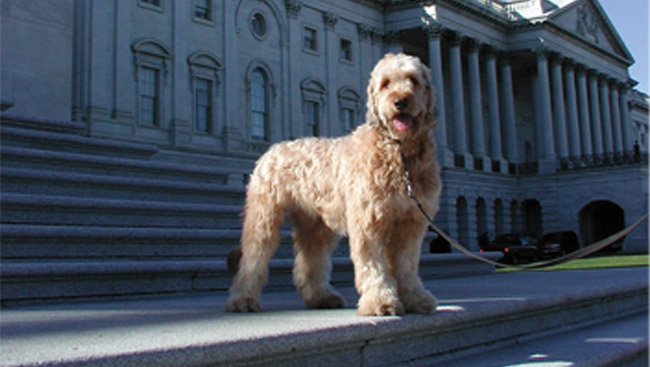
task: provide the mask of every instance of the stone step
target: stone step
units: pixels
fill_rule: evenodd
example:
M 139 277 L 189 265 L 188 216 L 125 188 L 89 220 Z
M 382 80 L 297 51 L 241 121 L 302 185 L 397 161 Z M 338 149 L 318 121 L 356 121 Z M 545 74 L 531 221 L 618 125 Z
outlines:
M 43 149 L 50 149 L 59 151 L 76 152 L 87 154 L 147 158 L 158 152 L 158 147 L 150 144 L 124 142 L 80 135 L 83 131 L 81 125 L 85 131 L 85 125 L 75 122 L 55 121 L 23 118 L 16 116 L 3 114 L 0 129 L 3 139 L 3 145 L 10 146 Z
M 421 361 L 417 365 L 412 363 L 403 365 L 408 367 L 444 365 L 446 367 L 520 366 L 589 367 L 648 367 L 648 315 L 647 310 L 640 313 L 576 329 L 568 330 L 558 334 L 545 335 L 538 339 L 528 340 L 519 340 L 516 346 L 509 346 L 472 355 L 467 357 L 436 364 L 429 361 Z
M 190 182 L 190 181 L 126 176 L 117 174 L 110 175 L 95 173 L 79 173 L 56 170 L 12 168 L 2 167 L 0 171 L 0 178 L 2 182 L 2 189 L 4 193 L 37 194 L 55 196 L 66 196 L 131 200 L 162 201 L 192 203 L 243 205 L 245 196 L 245 190 L 243 186 L 236 186 L 214 183 Z
M 241 229 L 218 229 L 135 227 L 58 226 L 50 225 L 5 224 L 0 227 L 0 255 L 3 260 L 73 260 L 104 260 L 117 259 L 146 260 L 214 258 L 224 259 L 230 251 L 240 244 Z M 275 256 L 283 258 L 292 256 L 291 233 L 288 229 L 281 231 L 282 245 Z
M 68 152 L 29 148 L 7 146 L 3 144 L 0 148 L 0 155 L 2 155 L 2 167 L 9 168 L 43 170 L 114 176 L 136 177 L 163 180 L 186 181 L 213 184 L 227 184 L 235 186 L 244 186 L 246 175 L 250 172 L 246 166 L 239 170 L 232 167 L 224 168 L 154 161 L 130 158 L 86 154 L 75 152 Z
M 83 299 L 107 297 L 130 297 L 148 295 L 194 293 L 211 291 L 225 293 L 232 281 L 224 258 L 197 257 L 193 259 L 155 259 L 137 260 L 123 259 L 46 261 L 42 260 L 3 260 L 0 264 L 2 283 L 0 298 L 3 305 L 51 302 L 74 299 Z M 423 279 L 462 276 L 491 273 L 494 268 L 456 254 L 445 255 L 422 255 L 420 273 Z M 293 260 L 286 258 L 271 259 L 269 283 L 265 289 L 269 292 L 292 289 L 292 270 Z M 337 286 L 351 286 L 353 281 L 353 268 L 350 259 L 346 257 L 332 257 L 332 283 Z
M 241 228 L 241 223 L 239 216 L 242 209 L 239 205 L 227 205 L 163 202 L 132 200 L 118 200 L 102 198 L 84 198 L 74 197 L 2 193 L 0 204 L 2 208 L 2 224 L 58 225 L 79 226 L 157 227 L 174 227 L 215 229 L 220 228 Z
M 614 322 L 618 325 L 643 322 L 637 315 L 647 312 L 648 272 L 645 268 L 636 268 L 551 272 L 524 272 L 429 280 L 424 283 L 439 299 L 440 305 L 433 315 L 407 315 L 399 317 L 360 317 L 355 314 L 356 292 L 350 288 L 339 288 L 350 306 L 337 310 L 307 310 L 295 292 L 266 292 L 262 300 L 265 312 L 257 314 L 227 314 L 222 311 L 227 296 L 223 293 L 186 297 L 162 297 L 120 301 L 63 303 L 45 306 L 26 306 L 3 309 L 0 324 L 3 347 L 3 366 L 136 366 L 141 367 L 192 366 L 407 366 L 411 365 L 448 366 L 451 357 L 482 355 L 501 347 L 514 356 L 522 347 L 521 343 L 555 335 L 560 337 L 572 331 Z M 604 326 L 582 343 L 647 344 L 647 328 L 642 335 L 623 333 L 603 334 L 599 331 L 617 329 Z M 565 364 L 548 364 L 529 362 L 518 366 L 584 366 L 576 358 Z M 569 349 L 544 349 L 533 352 L 554 358 Z M 600 355 L 603 359 L 618 353 L 611 348 Z M 499 364 L 479 364 L 483 366 L 499 366 Z

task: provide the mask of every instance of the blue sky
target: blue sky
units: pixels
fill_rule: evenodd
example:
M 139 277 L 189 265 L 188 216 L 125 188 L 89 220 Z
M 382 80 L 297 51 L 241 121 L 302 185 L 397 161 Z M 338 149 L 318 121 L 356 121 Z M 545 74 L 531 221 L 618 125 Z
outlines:
M 649 9 L 648 0 L 599 0 L 601 5 L 607 13 L 610 20 L 623 40 L 635 60 L 635 64 L 629 68 L 629 73 L 632 78 L 640 83 L 635 87 L 648 95 L 649 91 L 649 46 Z

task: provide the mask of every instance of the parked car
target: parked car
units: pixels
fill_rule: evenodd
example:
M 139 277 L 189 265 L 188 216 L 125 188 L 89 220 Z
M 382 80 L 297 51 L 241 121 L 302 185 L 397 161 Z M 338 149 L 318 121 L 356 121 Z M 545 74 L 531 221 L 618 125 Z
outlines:
M 538 245 L 539 243 L 536 238 L 532 236 L 513 233 L 498 234 L 490 243 L 486 245 L 484 240 L 479 242 L 480 251 L 501 251 L 504 255 L 501 261 L 506 263 L 517 264 L 537 261 L 539 257 L 538 254 Z
M 554 258 L 559 257 L 577 250 L 579 247 L 578 237 L 574 231 L 559 231 L 557 232 L 551 232 L 543 235 L 539 245 L 539 251 L 540 257 L 547 258 Z

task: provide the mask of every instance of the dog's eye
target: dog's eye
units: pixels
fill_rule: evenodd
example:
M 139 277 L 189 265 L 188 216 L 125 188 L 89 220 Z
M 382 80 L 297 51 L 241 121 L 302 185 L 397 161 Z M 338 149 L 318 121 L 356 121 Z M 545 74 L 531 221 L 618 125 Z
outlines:
M 382 89 L 387 89 L 390 84 L 390 80 L 388 79 L 384 79 L 381 84 L 380 87 Z
M 418 78 L 412 77 L 409 78 L 409 79 L 413 86 L 416 87 L 420 84 L 419 83 L 417 79 Z

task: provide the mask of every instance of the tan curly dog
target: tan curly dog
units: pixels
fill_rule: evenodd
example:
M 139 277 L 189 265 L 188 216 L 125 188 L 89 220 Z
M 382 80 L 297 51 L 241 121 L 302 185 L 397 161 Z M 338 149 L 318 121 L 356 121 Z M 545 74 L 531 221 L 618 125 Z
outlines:
M 418 275 L 421 246 L 427 227 L 425 220 L 408 195 L 403 176 L 403 161 L 407 167 L 415 194 L 432 217 L 437 211 L 441 186 L 433 138 L 436 123 L 434 119 L 434 99 L 429 70 L 417 58 L 401 54 L 387 54 L 373 69 L 367 91 L 367 111 L 366 122 L 349 135 L 335 139 L 307 138 L 276 144 L 258 160 L 247 189 L 241 248 L 242 255 L 226 307 L 227 311 L 238 312 L 261 311 L 260 297 L 268 276 L 268 263 L 280 243 L 279 230 L 288 211 L 292 220 L 295 258 L 293 273 L 295 285 L 307 306 L 315 308 L 345 308 L 345 300 L 330 286 L 331 256 L 340 236 L 349 236 L 351 258 L 354 265 L 355 285 L 360 297 L 357 307 L 359 315 L 394 315 L 406 312 L 431 313 L 436 309 L 436 299 L 423 285 Z

